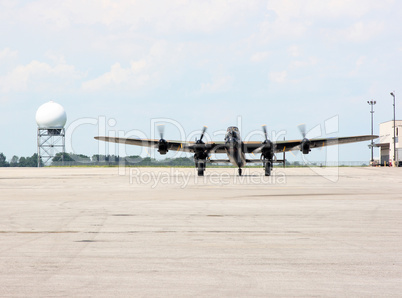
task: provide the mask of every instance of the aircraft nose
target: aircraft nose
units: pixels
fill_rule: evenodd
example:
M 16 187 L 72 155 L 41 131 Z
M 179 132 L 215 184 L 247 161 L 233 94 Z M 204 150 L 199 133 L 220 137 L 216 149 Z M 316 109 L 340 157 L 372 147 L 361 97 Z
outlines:
M 228 143 L 235 145 L 239 143 L 238 142 L 237 138 L 236 138 L 232 136 L 231 135 L 228 139 Z

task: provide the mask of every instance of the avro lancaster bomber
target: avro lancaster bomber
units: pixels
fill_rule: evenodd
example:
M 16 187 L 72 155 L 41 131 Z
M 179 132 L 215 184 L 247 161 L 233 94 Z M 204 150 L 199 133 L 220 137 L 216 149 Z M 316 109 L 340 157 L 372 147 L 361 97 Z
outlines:
M 160 135 L 160 139 L 146 139 L 124 138 L 98 136 L 94 138 L 103 141 L 157 148 L 159 153 L 163 155 L 170 150 L 189 152 L 194 154 L 195 167 L 197 168 L 198 176 L 203 176 L 206 167 L 206 163 L 222 163 L 226 162 L 231 163 L 238 168 L 239 175 L 242 175 L 242 168 L 248 163 L 262 163 L 265 170 L 265 176 L 270 176 L 273 163 L 276 160 L 275 153 L 299 150 L 304 154 L 309 154 L 311 149 L 334 145 L 351 143 L 371 140 L 379 137 L 372 135 L 353 136 L 349 137 L 319 138 L 310 139 L 306 138 L 305 125 L 299 126 L 303 139 L 296 140 L 276 141 L 274 142 L 268 139 L 266 125 L 262 126 L 265 138 L 262 142 L 254 141 L 242 141 L 237 127 L 231 126 L 227 128 L 227 132 L 223 141 L 203 142 L 206 127 L 204 125 L 200 138 L 194 142 L 174 141 L 165 140 L 163 137 L 163 126 L 158 126 Z M 209 155 L 215 153 L 226 153 L 228 159 L 211 160 Z M 245 153 L 261 154 L 260 159 L 247 159 Z

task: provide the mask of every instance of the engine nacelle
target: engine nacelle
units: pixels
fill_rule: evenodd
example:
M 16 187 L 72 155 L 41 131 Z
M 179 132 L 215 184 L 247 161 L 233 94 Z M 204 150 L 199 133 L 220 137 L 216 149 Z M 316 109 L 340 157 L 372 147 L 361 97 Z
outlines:
M 205 160 L 209 158 L 207 157 L 209 157 L 207 152 L 202 150 L 198 150 L 200 151 L 196 151 L 194 155 L 194 160 L 196 161 L 201 160 Z
M 160 141 L 159 139 L 158 147 L 158 151 L 161 155 L 165 155 L 168 151 L 168 144 L 166 140 L 162 139 Z
M 311 152 L 310 145 L 311 147 L 311 143 L 308 139 L 304 139 L 301 143 L 301 147 L 300 152 L 301 150 L 303 154 L 309 154 L 310 150 Z
M 273 143 L 269 140 L 267 140 L 263 142 L 264 146 L 261 151 L 262 155 L 265 158 L 269 160 L 272 160 L 274 156 L 274 147 Z

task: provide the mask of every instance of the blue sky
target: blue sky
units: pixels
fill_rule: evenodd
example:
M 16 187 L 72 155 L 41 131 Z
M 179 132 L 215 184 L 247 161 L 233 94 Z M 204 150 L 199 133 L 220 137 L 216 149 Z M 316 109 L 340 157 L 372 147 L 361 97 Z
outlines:
M 177 121 L 185 129 L 186 137 L 206 124 L 210 134 L 237 123 L 238 116 L 242 119 L 241 131 L 244 136 L 266 124 L 270 131 L 286 131 L 286 139 L 299 138 L 298 124 L 305 123 L 310 129 L 337 115 L 339 121 L 339 129 L 335 136 L 370 134 L 370 115 L 367 100 L 376 99 L 375 132 L 378 133 L 378 123 L 392 119 L 392 98 L 388 92 L 395 90 L 397 97 L 397 118 L 402 118 L 400 98 L 402 59 L 402 2 L 390 0 L 375 1 L 371 0 L 239 1 L 74 1 L 12 1 L 0 0 L 0 124 L 2 131 L 0 150 L 10 159 L 12 155 L 27 156 L 36 152 L 36 134 L 35 111 L 42 104 L 52 99 L 64 106 L 68 115 L 67 127 L 80 119 L 114 119 L 116 124 L 106 129 L 124 131 L 138 130 L 150 138 L 152 118 L 168 118 Z M 77 128 L 69 141 L 76 152 L 90 155 L 98 153 L 98 142 L 92 139 L 98 132 L 98 126 L 86 124 Z M 343 146 L 339 147 L 340 160 L 369 160 L 370 152 L 366 143 Z M 180 137 L 176 128 L 166 124 L 165 138 L 172 139 Z M 322 152 L 311 152 L 310 160 L 322 160 Z M 136 149 L 127 149 L 129 154 L 137 153 Z

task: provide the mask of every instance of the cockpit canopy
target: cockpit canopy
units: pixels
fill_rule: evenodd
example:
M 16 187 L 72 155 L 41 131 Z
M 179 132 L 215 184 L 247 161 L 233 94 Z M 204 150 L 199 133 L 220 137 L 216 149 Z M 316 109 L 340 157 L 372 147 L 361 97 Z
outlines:
M 235 139 L 239 140 L 240 139 L 240 135 L 238 127 L 232 126 L 231 126 L 227 128 L 227 132 L 225 138 L 225 140 L 231 139 Z
M 234 126 L 231 126 L 227 128 L 227 132 L 233 132 L 231 131 L 238 132 L 239 132 L 239 129 L 238 128 Z

